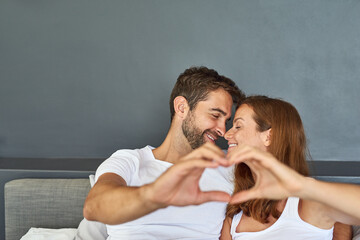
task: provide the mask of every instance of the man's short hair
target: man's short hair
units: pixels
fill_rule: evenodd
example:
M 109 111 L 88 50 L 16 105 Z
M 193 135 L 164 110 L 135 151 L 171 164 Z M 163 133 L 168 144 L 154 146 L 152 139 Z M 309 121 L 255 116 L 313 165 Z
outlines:
M 224 76 L 218 74 L 218 72 L 212 69 L 208 69 L 207 67 L 202 66 L 200 67 L 192 67 L 186 70 L 181 74 L 179 76 L 170 96 L 170 102 L 171 121 L 175 113 L 173 102 L 176 97 L 181 96 L 185 97 L 189 104 L 190 110 L 193 110 L 196 106 L 198 102 L 203 101 L 207 99 L 209 93 L 218 89 L 222 88 L 231 95 L 234 103 L 237 104 L 243 99 L 245 98 L 245 94 L 240 90 L 232 80 Z

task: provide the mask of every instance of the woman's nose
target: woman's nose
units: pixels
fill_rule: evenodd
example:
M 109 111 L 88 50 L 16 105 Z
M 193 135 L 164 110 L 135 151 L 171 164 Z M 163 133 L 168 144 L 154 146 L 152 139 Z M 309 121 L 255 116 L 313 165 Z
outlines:
M 230 129 L 225 133 L 224 137 L 227 141 L 228 140 L 232 138 L 232 129 Z

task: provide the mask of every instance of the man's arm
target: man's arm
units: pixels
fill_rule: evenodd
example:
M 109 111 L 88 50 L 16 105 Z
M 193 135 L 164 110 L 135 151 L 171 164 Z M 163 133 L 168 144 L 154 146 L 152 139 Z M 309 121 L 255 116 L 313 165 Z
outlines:
M 158 178 L 155 182 L 139 187 L 132 187 L 126 186 L 126 182 L 119 176 L 113 173 L 106 173 L 100 176 L 97 182 L 89 193 L 85 203 L 83 212 L 86 219 L 90 220 L 99 221 L 108 224 L 119 224 L 136 219 L 157 210 L 171 205 L 178 206 L 196 205 L 210 201 L 220 201 L 225 202 L 229 201 L 230 195 L 224 192 L 214 191 L 202 192 L 199 187 L 199 181 L 205 168 L 215 168 L 221 165 L 226 167 L 228 162 L 223 158 L 222 151 L 212 144 L 205 144 L 205 145 L 189 154 L 171 167 Z
M 333 236 L 333 240 L 351 240 L 352 238 L 352 226 L 350 225 L 345 224 L 337 222 L 336 222 L 334 226 Z
M 145 186 L 141 187 L 130 187 L 126 186 L 126 183 L 123 178 L 116 174 L 112 173 L 106 173 L 101 175 L 96 183 L 89 193 L 84 205 L 83 213 L 85 218 L 89 220 L 102 222 L 108 224 L 117 224 L 133 220 L 145 215 L 161 207 L 150 201 L 150 197 L 147 191 L 148 187 Z

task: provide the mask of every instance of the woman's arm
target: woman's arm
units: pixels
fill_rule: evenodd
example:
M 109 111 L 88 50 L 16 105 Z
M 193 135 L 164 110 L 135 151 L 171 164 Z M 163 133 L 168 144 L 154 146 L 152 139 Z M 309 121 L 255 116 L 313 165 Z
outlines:
M 349 224 L 360 225 L 360 186 L 350 184 L 330 183 L 316 180 L 312 178 L 302 176 L 292 169 L 281 163 L 273 156 L 269 153 L 258 150 L 248 146 L 238 146 L 237 150 L 231 152 L 228 156 L 230 163 L 244 163 L 248 165 L 256 176 L 256 181 L 255 185 L 252 189 L 235 194 L 230 201 L 231 203 L 242 202 L 252 199 L 258 198 L 279 199 L 283 199 L 292 196 L 298 197 L 302 199 L 319 202 L 329 207 L 327 214 L 335 221 L 343 222 Z
M 360 225 L 360 186 L 355 185 L 351 184 L 337 183 L 332 183 L 316 180 L 312 178 L 306 178 L 304 182 L 304 189 L 299 195 L 300 198 L 319 202 L 325 205 L 324 212 L 326 215 L 335 221 L 353 225 Z

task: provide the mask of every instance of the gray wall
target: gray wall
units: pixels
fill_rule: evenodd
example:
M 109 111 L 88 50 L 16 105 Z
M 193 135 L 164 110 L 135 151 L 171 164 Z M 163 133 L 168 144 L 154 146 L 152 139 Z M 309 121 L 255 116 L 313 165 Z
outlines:
M 27 1 L 1 0 L 0 8 L 0 157 L 63 157 L 106 157 L 117 149 L 141 147 L 147 144 L 156 146 L 160 144 L 169 126 L 168 97 L 177 77 L 184 69 L 192 65 L 206 65 L 235 80 L 247 94 L 264 94 L 285 99 L 294 104 L 302 116 L 306 129 L 313 158 L 317 160 L 360 160 L 360 93 L 360 1 L 317 0 L 313 1 L 286 0 L 232 1 L 196 0 L 192 1 L 128 0 L 99 1 L 69 0 L 58 1 L 40 0 Z

